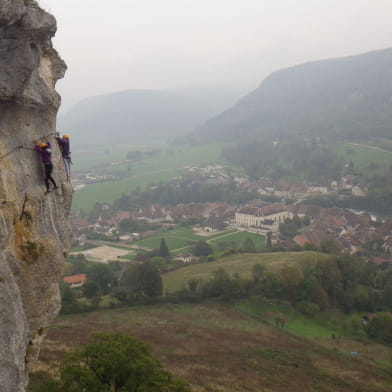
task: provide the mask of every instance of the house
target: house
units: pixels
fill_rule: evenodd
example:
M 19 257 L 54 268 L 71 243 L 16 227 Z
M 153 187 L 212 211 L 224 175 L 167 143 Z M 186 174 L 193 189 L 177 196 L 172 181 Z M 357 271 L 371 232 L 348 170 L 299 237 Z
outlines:
M 318 247 L 324 241 L 331 239 L 331 238 L 325 231 L 318 229 L 310 229 L 310 228 L 300 234 L 296 235 L 293 239 L 293 241 L 297 244 L 302 247 L 306 244 L 310 244 L 315 246 Z
M 174 260 L 179 260 L 183 262 L 184 263 L 191 263 L 193 258 L 194 257 L 190 254 L 180 254 L 175 256 Z
M 74 231 L 87 228 L 89 226 L 89 222 L 87 219 L 83 218 L 72 218 L 71 221 L 71 225 Z
M 387 263 L 391 263 L 391 260 L 387 259 L 387 258 L 375 256 L 371 259 L 373 263 L 377 265 L 381 265 Z
M 314 195 L 323 195 L 328 194 L 328 190 L 327 186 L 311 186 L 308 188 L 308 192 Z
M 363 197 L 367 196 L 368 190 L 368 188 L 359 185 L 355 185 L 352 189 L 352 195 L 358 197 Z
M 353 183 L 355 179 L 355 176 L 351 175 L 347 175 L 341 178 L 341 189 L 352 189 L 354 185 Z
M 75 288 L 83 286 L 83 285 L 87 280 L 86 274 L 80 274 L 76 275 L 73 275 L 65 277 L 63 279 L 64 282 L 70 285 L 71 288 Z
M 156 206 L 152 205 L 152 206 L 144 208 L 139 210 L 137 217 L 138 220 L 144 220 L 148 222 L 149 223 L 159 223 L 163 221 L 173 221 L 173 219 L 170 213 L 164 207 L 157 205 Z
M 392 237 L 390 236 L 386 236 L 385 239 L 384 243 L 382 244 L 382 248 L 384 252 L 388 253 L 392 253 Z
M 306 235 L 302 234 L 297 234 L 293 239 L 294 242 L 298 245 L 302 247 L 304 247 L 305 244 L 311 244 L 310 240 L 308 239 Z
M 249 203 L 245 206 L 235 213 L 235 222 L 238 226 L 259 228 L 262 232 L 278 232 L 280 223 L 283 223 L 285 219 L 293 217 L 292 213 L 286 210 L 284 204 L 274 203 L 275 204 L 259 201 L 255 201 Z
M 290 198 L 294 197 L 294 196 L 291 189 L 292 187 L 292 185 L 284 181 L 279 181 L 275 186 L 274 192 L 274 196 L 276 196 L 280 198 Z

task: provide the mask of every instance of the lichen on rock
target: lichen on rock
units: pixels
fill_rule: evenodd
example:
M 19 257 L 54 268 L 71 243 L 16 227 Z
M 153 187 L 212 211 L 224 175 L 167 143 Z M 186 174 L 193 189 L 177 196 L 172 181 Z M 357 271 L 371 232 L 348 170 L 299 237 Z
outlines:
M 52 46 L 51 39 L 56 31 L 56 22 L 53 16 L 41 9 L 35 1 L 17 0 L 0 0 L 0 316 L 0 392 L 24 392 L 27 382 L 27 374 L 39 352 L 39 347 L 46 329 L 58 313 L 60 306 L 59 282 L 64 251 L 70 247 L 71 235 L 68 220 L 71 205 L 72 189 L 66 178 L 62 159 L 55 140 L 56 116 L 60 103 L 60 97 L 55 90 L 55 82 L 65 74 L 66 66 Z M 46 136 L 52 144 L 53 176 L 60 188 L 45 196 L 44 177 L 39 155 L 34 149 L 34 141 Z

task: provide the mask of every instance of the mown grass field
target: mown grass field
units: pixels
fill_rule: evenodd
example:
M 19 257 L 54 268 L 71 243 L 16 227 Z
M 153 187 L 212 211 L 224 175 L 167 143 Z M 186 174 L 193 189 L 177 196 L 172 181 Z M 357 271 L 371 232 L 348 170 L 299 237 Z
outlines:
M 101 174 L 110 174 L 121 176 L 122 180 L 89 185 L 75 192 L 73 200 L 73 210 L 77 211 L 81 208 L 87 211 L 91 210 L 96 202 L 112 202 L 123 193 L 129 193 L 138 187 L 144 189 L 149 185 L 161 182 L 167 182 L 181 173 L 185 166 L 200 166 L 220 162 L 221 149 L 226 144 L 220 143 L 197 146 L 170 146 L 165 143 L 156 143 L 152 144 L 117 146 L 106 148 L 100 148 L 96 150 L 74 154 L 73 159 L 74 163 L 73 170 L 74 174 L 92 171 Z M 128 151 L 134 151 L 157 150 L 156 154 L 144 158 L 139 162 L 121 165 L 112 165 L 111 162 L 124 160 Z
M 162 276 L 163 280 L 164 292 L 173 292 L 185 287 L 190 279 L 199 279 L 205 281 L 211 278 L 213 271 L 222 268 L 231 274 L 238 273 L 244 277 L 251 277 L 252 267 L 256 264 L 260 264 L 266 266 L 267 270 L 271 272 L 276 272 L 288 266 L 294 266 L 302 268 L 309 267 L 316 264 L 318 260 L 324 259 L 329 257 L 326 253 L 310 252 L 283 252 L 250 254 L 252 253 L 241 253 L 229 256 L 210 262 L 190 265 L 186 267 L 173 271 Z
M 240 247 L 247 238 L 251 238 L 254 242 L 258 251 L 265 247 L 265 240 L 264 236 L 248 232 L 233 230 L 226 230 L 218 233 L 214 233 L 209 236 L 201 236 L 196 234 L 192 229 L 181 227 L 167 231 L 133 243 L 133 244 L 152 249 L 159 249 L 160 243 L 162 238 L 164 239 L 169 249 L 172 253 L 185 253 L 190 252 L 195 243 L 200 240 L 206 241 L 213 247 L 214 251 L 219 251 L 219 244 L 222 242 L 230 246 L 236 247 Z
M 240 308 L 247 312 L 254 314 L 274 324 L 277 318 L 281 318 L 285 320 L 285 329 L 299 336 L 310 338 L 324 338 L 331 339 L 332 335 L 336 337 L 343 337 L 347 334 L 351 326 L 346 323 L 347 329 L 342 328 L 348 318 L 339 312 L 331 311 L 327 313 L 317 314 L 312 317 L 310 317 L 301 313 L 289 304 L 282 301 L 262 300 L 258 299 L 241 304 Z
M 336 146 L 335 150 L 338 155 L 348 161 L 352 160 L 355 168 L 365 175 L 383 174 L 388 170 L 392 162 L 392 152 L 386 151 L 374 146 L 362 145 L 351 143 L 343 143 Z M 371 164 L 375 164 L 374 167 L 370 166 Z
M 392 374 L 385 367 L 378 365 L 372 360 L 360 357 L 354 359 L 343 349 L 326 347 L 269 325 L 254 317 L 249 316 L 233 305 L 212 303 L 200 305 L 165 305 L 114 309 L 77 315 L 62 316 L 58 318 L 50 329 L 42 347 L 37 369 L 54 372 L 65 352 L 79 347 L 88 340 L 92 332 L 122 332 L 132 334 L 152 344 L 154 355 L 162 361 L 165 367 L 177 375 L 189 380 L 193 392 L 225 392 L 252 391 L 301 392 L 305 391 L 338 392 L 389 392 L 392 384 Z
M 369 342 L 362 327 L 362 322 L 363 312 L 355 312 L 348 315 L 336 310 L 330 310 L 310 315 L 305 315 L 288 303 L 283 301 L 255 298 L 238 304 L 238 308 L 249 314 L 252 314 L 261 319 L 266 321 L 272 325 L 276 325 L 276 318 L 280 318 L 285 320 L 284 329 L 289 332 L 298 336 L 310 339 L 324 346 L 343 353 L 350 354 L 355 351 L 359 357 L 367 361 L 374 362 L 381 364 L 392 372 L 392 348 L 375 342 Z

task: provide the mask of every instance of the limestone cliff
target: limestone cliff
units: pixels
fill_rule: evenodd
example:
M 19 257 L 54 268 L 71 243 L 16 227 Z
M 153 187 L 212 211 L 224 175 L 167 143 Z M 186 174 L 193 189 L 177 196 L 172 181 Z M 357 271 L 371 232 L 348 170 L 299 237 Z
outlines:
M 51 40 L 56 30 L 56 22 L 53 16 L 40 9 L 36 2 L 29 0 L 0 0 L 0 392 L 24 392 L 27 381 L 27 371 L 38 354 L 40 343 L 47 327 L 59 311 L 60 300 L 58 283 L 65 251 L 70 245 L 70 232 L 67 219 L 70 209 L 72 194 L 72 188 L 65 175 L 63 163 L 53 133 L 56 127 L 56 114 L 61 100 L 54 87 L 57 79 L 63 77 L 66 67 L 52 46 Z M 53 176 L 60 188 L 45 196 L 43 169 L 39 154 L 33 150 L 35 139 L 47 136 L 52 145 Z

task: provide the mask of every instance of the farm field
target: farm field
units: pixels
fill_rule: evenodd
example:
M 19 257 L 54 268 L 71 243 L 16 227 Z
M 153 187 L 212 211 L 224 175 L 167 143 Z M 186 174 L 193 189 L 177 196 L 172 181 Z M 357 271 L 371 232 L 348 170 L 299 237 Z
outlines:
M 374 146 L 357 144 L 355 143 L 342 143 L 335 147 L 335 151 L 338 155 L 346 160 L 350 160 L 354 163 L 354 167 L 362 173 L 362 174 L 367 175 L 383 174 L 387 169 L 388 171 L 392 161 L 392 152 L 386 151 Z
M 258 264 L 265 265 L 268 271 L 275 272 L 280 270 L 285 267 L 292 266 L 302 267 L 315 265 L 318 260 L 330 257 L 326 254 L 308 251 L 310 252 L 286 252 L 264 253 L 255 254 L 249 253 L 241 253 L 229 256 L 210 262 L 190 265 L 186 267 L 167 273 L 162 276 L 163 282 L 164 292 L 173 292 L 185 287 L 190 279 L 196 279 L 207 280 L 212 276 L 212 272 L 220 268 L 225 269 L 229 274 L 238 273 L 244 277 L 250 277 L 253 265 Z
M 161 239 L 164 238 L 169 250 L 173 253 L 183 253 L 189 252 L 196 241 L 202 240 L 208 242 L 213 247 L 214 251 L 219 251 L 219 242 L 224 242 L 231 246 L 236 246 L 240 247 L 247 238 L 251 238 L 255 243 L 257 249 L 260 250 L 264 248 L 265 244 L 264 236 L 243 231 L 229 230 L 211 234 L 210 236 L 204 236 L 198 235 L 191 229 L 182 227 L 160 233 L 151 237 L 135 242 L 133 244 L 152 249 L 159 249 Z
M 77 211 L 81 208 L 87 211 L 91 210 L 96 202 L 112 202 L 123 193 L 129 193 L 139 187 L 143 189 L 152 184 L 162 182 L 167 182 L 181 173 L 185 166 L 198 166 L 220 162 L 220 155 L 221 149 L 225 144 L 213 144 L 198 146 L 170 146 L 164 142 L 148 144 L 121 146 L 116 146 L 105 149 L 101 148 L 93 151 L 75 153 L 73 158 L 74 162 L 73 171 L 75 175 L 92 171 L 101 174 L 109 174 L 120 176 L 120 180 L 89 185 L 75 192 L 73 200 L 73 210 Z M 154 154 L 134 163 L 125 163 L 121 165 L 113 165 L 112 162 L 125 160 L 127 151 L 157 150 Z
M 343 350 L 328 348 L 265 323 L 258 319 L 250 316 L 234 306 L 214 303 L 199 305 L 164 305 L 143 307 L 123 308 L 59 317 L 48 331 L 47 337 L 42 346 L 37 370 L 54 371 L 65 352 L 79 347 L 88 340 L 91 333 L 98 332 L 123 332 L 132 334 L 152 344 L 154 354 L 173 373 L 188 380 L 195 392 L 217 391 L 221 392 L 254 391 L 298 392 L 308 391 L 355 392 L 388 392 L 392 381 L 392 375 L 387 368 L 362 358 L 352 358 Z

